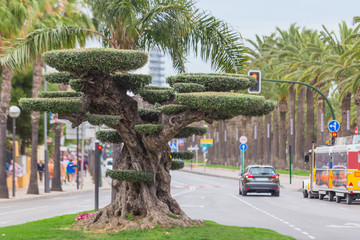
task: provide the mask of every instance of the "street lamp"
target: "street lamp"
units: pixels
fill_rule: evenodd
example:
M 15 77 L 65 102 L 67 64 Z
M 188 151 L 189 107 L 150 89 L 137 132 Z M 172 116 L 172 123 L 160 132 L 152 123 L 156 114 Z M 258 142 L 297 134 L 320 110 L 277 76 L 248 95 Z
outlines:
M 13 172 L 12 181 L 13 179 L 12 189 L 13 197 L 15 197 L 15 144 L 16 126 L 16 118 L 20 115 L 21 111 L 19 107 L 15 106 L 10 106 L 9 111 L 9 115 L 13 120 Z

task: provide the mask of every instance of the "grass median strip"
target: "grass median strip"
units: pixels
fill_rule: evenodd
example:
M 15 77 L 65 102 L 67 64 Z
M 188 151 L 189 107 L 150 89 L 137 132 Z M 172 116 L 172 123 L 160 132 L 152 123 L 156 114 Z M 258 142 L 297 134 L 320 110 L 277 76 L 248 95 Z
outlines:
M 228 239 L 255 239 L 259 240 L 280 239 L 294 239 L 294 238 L 280 234 L 271 230 L 259 228 L 241 227 L 237 227 L 221 225 L 211 221 L 206 221 L 205 226 L 188 227 L 166 228 L 156 227 L 152 229 L 129 230 L 118 232 L 104 232 L 98 233 L 77 231 L 71 230 L 71 227 L 77 214 L 70 214 L 18 225 L 0 228 L 0 236 L 5 239 L 28 239 L 26 240 L 39 239 L 134 239 L 138 240 L 147 239 L 151 240 L 155 239 L 159 240 L 166 239 L 186 240 L 191 239 L 205 239 L 209 240 Z

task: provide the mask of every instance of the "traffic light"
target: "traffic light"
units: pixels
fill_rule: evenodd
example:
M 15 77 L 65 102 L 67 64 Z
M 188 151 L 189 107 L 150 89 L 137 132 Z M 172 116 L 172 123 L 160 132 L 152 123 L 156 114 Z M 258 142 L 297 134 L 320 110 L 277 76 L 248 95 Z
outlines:
M 248 92 L 251 93 L 260 93 L 261 91 L 261 71 L 257 70 L 250 70 L 248 73 L 248 75 L 254 77 L 256 80 L 256 84 L 249 88 L 248 87 Z
M 335 139 L 337 136 L 337 132 L 333 132 L 331 133 L 332 137 L 332 145 L 335 145 Z
M 98 146 L 99 154 L 100 156 L 102 153 L 102 147 L 103 149 L 102 145 L 99 144 Z

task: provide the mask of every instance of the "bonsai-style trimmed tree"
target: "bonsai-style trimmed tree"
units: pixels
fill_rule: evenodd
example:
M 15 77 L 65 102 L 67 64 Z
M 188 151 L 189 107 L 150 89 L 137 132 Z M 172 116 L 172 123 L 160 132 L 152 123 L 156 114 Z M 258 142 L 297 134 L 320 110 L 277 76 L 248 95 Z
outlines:
M 187 137 L 193 134 L 203 135 L 205 129 L 189 127 L 191 123 L 204 120 L 210 123 L 214 120 L 228 119 L 238 115 L 253 116 L 260 116 L 268 113 L 274 109 L 275 103 L 267 100 L 262 96 L 254 96 L 236 93 L 234 91 L 245 89 L 255 84 L 255 79 L 248 76 L 233 74 L 182 74 L 166 79 L 172 88 L 164 88 L 147 86 L 151 83 L 151 75 L 134 74 L 127 72 L 142 67 L 147 61 L 147 54 L 142 51 L 106 49 L 76 49 L 72 50 L 61 50 L 43 53 L 44 62 L 61 72 L 48 74 L 44 76 L 50 82 L 69 84 L 77 92 L 50 92 L 38 94 L 40 98 L 20 99 L 21 108 L 59 113 L 59 117 L 70 120 L 75 128 L 84 121 L 97 125 L 105 124 L 115 130 L 97 132 L 97 138 L 103 142 L 124 143 L 121 154 L 114 158 L 114 169 L 107 174 L 113 179 L 112 185 L 116 193 L 115 200 L 97 214 L 79 222 L 77 224 L 95 229 L 100 228 L 115 230 L 160 225 L 167 227 L 178 225 L 187 226 L 201 223 L 186 216 L 170 193 L 171 169 L 175 170 L 184 167 L 181 162 L 171 160 L 178 158 L 190 159 L 194 156 L 190 153 L 170 153 L 168 142 L 175 137 Z M 138 108 L 138 103 L 129 91 L 141 95 L 143 100 L 156 105 L 156 110 Z

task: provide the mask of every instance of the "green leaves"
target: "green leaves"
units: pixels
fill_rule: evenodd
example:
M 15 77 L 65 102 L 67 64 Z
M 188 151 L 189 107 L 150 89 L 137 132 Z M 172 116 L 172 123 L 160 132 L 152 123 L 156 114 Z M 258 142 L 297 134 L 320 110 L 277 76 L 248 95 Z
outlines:
M 28 110 L 39 111 L 45 111 L 55 113 L 70 113 L 74 112 L 81 111 L 82 105 L 82 101 L 78 98 L 23 98 L 19 100 L 19 104 L 21 108 Z
M 51 83 L 64 84 L 68 84 L 70 79 L 76 78 L 75 76 L 67 72 L 53 72 L 51 73 L 44 73 L 43 76 L 45 80 Z
M 118 71 L 127 71 L 136 69 L 145 65 L 147 61 L 148 57 L 146 53 L 141 51 L 108 49 L 102 48 L 96 48 L 92 49 L 81 49 L 63 50 L 59 50 L 43 53 L 43 61 L 50 66 L 60 71 L 65 71 L 81 76 L 108 74 Z
M 175 92 L 183 93 L 194 92 L 203 92 L 207 89 L 202 85 L 194 83 L 175 83 L 173 86 Z
M 199 91 L 205 91 L 197 85 L 178 85 L 177 83 L 189 83 L 198 84 L 204 86 L 206 91 L 210 91 L 223 92 L 234 90 L 234 91 L 246 89 L 254 85 L 256 82 L 254 78 L 249 76 L 244 75 L 232 74 L 219 74 L 215 73 L 207 74 L 201 74 L 198 73 L 194 74 L 180 74 L 176 76 L 171 76 L 167 78 L 167 82 L 176 89 L 183 90 L 186 86 L 190 91 L 178 91 L 181 92 L 196 92 L 191 90 L 191 88 L 196 90 L 196 86 Z
M 192 136 L 193 134 L 201 136 L 207 133 L 207 128 L 195 127 L 191 127 L 189 126 L 184 128 L 173 138 L 187 138 Z
M 152 76 L 150 75 L 139 74 L 121 73 L 117 73 L 112 75 L 113 81 L 119 86 L 124 89 L 131 90 L 134 92 L 137 92 L 137 90 L 141 89 L 150 84 L 151 84 L 152 80 Z
M 140 92 L 141 97 L 146 101 L 153 104 L 157 103 L 161 103 L 165 101 L 170 99 L 174 94 L 174 92 L 173 90 L 169 88 L 165 90 L 159 89 L 151 89 L 151 86 L 150 88 L 146 88 L 141 91 Z
M 69 92 L 65 91 L 51 91 L 47 92 L 39 92 L 38 95 L 39 98 L 62 98 L 77 97 L 81 97 L 82 95 L 81 93 L 70 91 Z
M 174 170 L 178 170 L 184 168 L 184 163 L 183 161 L 173 160 L 172 163 L 171 168 L 169 169 Z
M 119 123 L 120 119 L 121 119 L 120 116 L 110 115 L 103 115 L 91 114 L 87 114 L 85 117 L 86 120 L 91 124 L 99 126 L 104 124 L 110 127 L 114 127 L 115 125 Z
M 165 105 L 158 108 L 161 112 L 162 113 L 167 115 L 176 114 L 182 112 L 186 110 L 186 107 L 182 106 L 183 105 L 171 104 L 167 104 L 169 105 Z
M 154 177 L 153 173 L 147 172 L 136 171 L 130 170 L 107 170 L 107 175 L 113 179 L 115 179 L 120 181 L 133 182 L 147 182 L 152 181 L 153 177 Z
M 102 142 L 108 143 L 112 143 L 117 144 L 122 142 L 122 139 L 118 132 L 115 130 L 101 130 L 96 132 L 96 138 Z
M 212 113 L 215 115 L 232 116 L 240 115 L 249 116 L 260 116 L 266 114 L 274 109 L 276 105 L 274 102 L 267 100 L 262 96 L 256 96 L 233 93 L 224 93 L 206 92 L 204 93 L 183 93 L 176 96 L 177 101 L 183 105 L 187 106 L 187 107 L 198 111 Z
M 139 133 L 148 134 L 154 134 L 161 131 L 163 129 L 163 125 L 153 124 L 142 124 L 138 125 L 135 125 L 135 131 Z
M 157 122 L 158 122 L 159 118 L 160 118 L 161 112 L 157 110 L 148 109 L 144 109 L 140 108 L 138 111 L 142 120 L 143 120 L 150 123 Z
M 194 158 L 194 153 L 192 152 L 172 152 L 171 155 L 172 158 L 175 159 L 180 159 L 189 160 Z

